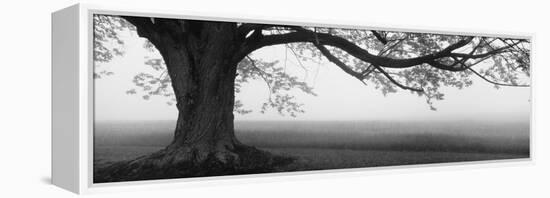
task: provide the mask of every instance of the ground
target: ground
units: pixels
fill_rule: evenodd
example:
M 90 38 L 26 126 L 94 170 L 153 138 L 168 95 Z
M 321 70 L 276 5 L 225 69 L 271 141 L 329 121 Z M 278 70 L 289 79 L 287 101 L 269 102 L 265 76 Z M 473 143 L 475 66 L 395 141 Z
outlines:
M 273 122 L 256 121 L 252 122 L 236 122 L 236 137 L 244 144 L 253 146 L 276 155 L 293 158 L 292 163 L 272 168 L 274 172 L 298 171 L 351 168 L 454 162 L 507 159 L 528 158 L 530 152 L 529 145 L 529 122 L 429 122 L 370 122 Z M 96 123 L 94 141 L 94 169 L 98 170 L 114 162 L 134 159 L 138 157 L 152 153 L 161 149 L 171 141 L 172 135 L 173 121 L 151 121 L 149 122 L 116 122 Z
M 261 149 L 278 155 L 294 157 L 296 160 L 291 164 L 275 168 L 279 172 L 294 171 L 321 170 L 327 169 L 354 168 L 398 165 L 421 164 L 449 162 L 458 162 L 488 160 L 509 159 L 524 158 L 529 156 L 522 154 L 482 153 L 439 152 L 433 151 L 413 151 L 369 150 L 335 149 L 311 148 L 261 148 Z M 162 149 L 162 147 L 143 147 L 121 146 L 116 146 L 112 147 L 103 147 L 97 148 L 97 154 L 98 158 L 94 163 L 94 167 L 100 168 L 119 160 L 127 160 Z

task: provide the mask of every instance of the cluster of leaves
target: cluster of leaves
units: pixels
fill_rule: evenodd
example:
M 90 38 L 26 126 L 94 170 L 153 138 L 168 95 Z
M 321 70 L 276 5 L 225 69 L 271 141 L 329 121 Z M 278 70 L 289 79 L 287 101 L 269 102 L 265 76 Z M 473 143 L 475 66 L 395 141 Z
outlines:
M 159 58 L 152 58 L 146 57 L 145 64 L 149 66 L 158 73 L 161 73 L 158 75 L 154 75 L 150 73 L 146 73 L 142 72 L 133 77 L 132 81 L 136 87 L 125 92 L 128 94 L 136 94 L 140 93 L 141 97 L 146 100 L 150 99 L 153 96 L 162 96 L 167 98 L 168 100 L 165 104 L 172 105 L 176 103 L 175 95 L 171 86 L 171 80 L 166 70 L 165 64 L 163 60 Z
M 524 47 L 524 43 L 520 43 L 523 46 L 517 47 L 517 50 L 512 50 L 508 53 L 502 53 L 495 56 L 491 57 L 493 67 L 487 67 L 479 69 L 479 73 L 490 81 L 497 82 L 501 82 L 496 84 L 495 83 L 495 88 L 499 88 L 501 83 L 517 85 L 522 84 L 527 84 L 528 79 L 530 76 L 530 48 L 525 46 Z M 502 44 L 500 45 L 511 45 L 511 43 L 505 40 L 501 39 L 493 39 Z M 495 50 L 491 45 L 487 45 L 486 50 Z M 523 74 L 526 76 L 512 75 L 512 74 Z M 483 42 L 488 43 L 487 40 Z
M 240 93 L 242 85 L 252 80 L 263 80 L 267 85 L 269 92 L 268 100 L 262 104 L 260 112 L 264 113 L 269 109 L 275 109 L 280 115 L 289 115 L 295 117 L 298 113 L 302 113 L 304 112 L 302 108 L 303 104 L 297 102 L 295 96 L 289 94 L 291 90 L 296 89 L 311 95 L 317 95 L 313 92 L 313 88 L 306 83 L 298 79 L 298 77 L 290 75 L 285 71 L 284 67 L 278 66 L 278 61 L 269 62 L 258 59 L 254 59 L 248 56 L 240 62 L 237 69 L 236 86 L 236 93 Z M 243 112 L 251 112 L 250 110 L 246 110 Z M 242 113 L 238 109 L 237 112 Z
M 107 71 L 100 68 L 101 64 L 99 63 L 103 63 L 111 61 L 115 56 L 119 56 L 123 55 L 124 51 L 123 47 L 124 45 L 124 40 L 119 37 L 120 32 L 124 31 L 131 30 L 135 31 L 135 27 L 126 21 L 119 17 L 107 15 L 93 15 L 93 59 L 95 64 L 94 73 L 94 78 L 100 78 L 103 76 L 113 75 L 113 72 Z

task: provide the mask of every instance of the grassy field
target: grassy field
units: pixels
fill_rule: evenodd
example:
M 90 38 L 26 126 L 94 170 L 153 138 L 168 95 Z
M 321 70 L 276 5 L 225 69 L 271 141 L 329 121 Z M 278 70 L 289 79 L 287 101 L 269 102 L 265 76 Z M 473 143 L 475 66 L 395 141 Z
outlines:
M 252 145 L 271 152 L 298 158 L 295 162 L 286 167 L 282 167 L 280 171 L 317 170 L 322 169 L 369 167 L 379 166 L 436 163 L 504 159 L 529 158 L 529 122 L 475 122 L 471 121 L 401 122 L 373 121 L 333 121 L 327 122 L 311 121 L 237 121 L 235 124 L 237 137 L 245 144 Z M 95 123 L 94 167 L 100 167 L 116 161 L 130 159 L 156 151 L 162 148 L 170 142 L 174 125 L 174 121 L 149 121 L 145 122 L 99 122 Z

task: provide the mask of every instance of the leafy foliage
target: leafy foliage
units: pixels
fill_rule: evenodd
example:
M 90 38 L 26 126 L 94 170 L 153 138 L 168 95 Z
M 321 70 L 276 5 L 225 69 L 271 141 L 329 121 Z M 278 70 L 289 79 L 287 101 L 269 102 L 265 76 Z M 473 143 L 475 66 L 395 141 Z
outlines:
M 530 42 L 523 39 L 494 38 L 478 36 L 447 35 L 439 34 L 330 28 L 281 26 L 273 25 L 260 25 L 247 33 L 245 39 L 249 40 L 266 38 L 276 35 L 288 35 L 298 32 L 310 32 L 315 39 L 304 42 L 288 42 L 284 44 L 292 53 L 298 61 L 330 61 L 366 85 L 378 89 L 385 95 L 396 92 L 401 89 L 409 90 L 413 93 L 426 98 L 427 105 L 434 111 L 434 101 L 444 99 L 444 95 L 441 91 L 441 87 L 454 87 L 460 89 L 473 85 L 473 78 L 480 78 L 495 85 L 496 88 L 503 86 L 528 86 L 530 71 Z M 311 86 L 286 72 L 277 61 L 271 62 L 253 58 L 250 53 L 238 64 L 235 92 L 240 93 L 243 85 L 253 80 L 264 80 L 269 90 L 269 96 L 267 101 L 263 103 L 260 112 L 272 109 L 283 115 L 295 116 L 303 112 L 301 103 L 297 102 L 295 97 L 289 91 L 295 89 L 311 95 L 315 95 Z M 94 15 L 94 60 L 96 64 L 96 77 L 111 75 L 112 72 L 97 69 L 100 63 L 109 61 L 115 56 L 123 54 L 124 41 L 117 36 L 120 31 L 137 31 L 135 27 L 120 17 L 103 15 Z M 136 87 L 127 91 L 128 94 L 135 94 L 147 99 L 153 96 L 162 96 L 170 98 L 167 104 L 172 105 L 175 101 L 170 79 L 162 58 L 145 57 L 145 63 L 161 74 L 157 76 L 146 73 L 140 73 L 134 77 L 133 82 Z M 362 50 L 364 54 L 372 55 L 385 60 L 400 60 L 430 57 L 435 58 L 411 66 L 401 67 L 390 65 L 376 65 L 359 57 L 355 54 L 351 54 L 349 49 L 324 44 L 319 41 L 318 35 L 329 35 L 335 38 L 342 38 Z M 241 101 L 236 100 L 234 111 L 243 114 L 253 112 L 245 108 Z M 152 43 L 147 41 L 143 46 L 152 51 L 156 50 Z M 445 56 L 434 56 L 452 47 Z M 239 28 L 250 24 L 238 23 Z
M 399 59 L 413 58 L 425 56 L 439 52 L 452 44 L 468 38 L 468 36 L 449 35 L 422 33 L 394 32 L 386 31 L 376 31 L 385 39 L 386 45 L 379 41 L 371 30 L 324 28 L 306 27 L 306 29 L 318 33 L 326 33 L 346 39 L 369 52 L 378 56 Z M 420 64 L 412 67 L 395 69 L 389 68 L 383 68 L 393 79 L 406 87 L 418 88 L 424 91 L 415 93 L 420 96 L 424 96 L 431 109 L 436 110 L 433 104 L 434 100 L 444 100 L 444 95 L 439 88 L 446 87 L 455 87 L 459 89 L 472 85 L 476 71 L 466 70 L 458 72 L 439 69 L 427 64 Z M 501 84 L 522 86 L 528 84 L 529 74 L 529 56 L 530 52 L 528 42 L 521 42 L 522 46 L 514 46 L 509 53 L 500 53 L 496 55 L 485 57 L 481 60 L 465 60 L 461 65 L 471 67 L 480 63 L 484 63 L 479 73 L 490 80 L 498 88 Z M 364 74 L 361 81 L 367 85 L 373 85 L 385 95 L 397 92 L 400 88 L 381 72 L 376 69 L 372 64 L 358 59 L 341 49 L 334 47 L 328 47 L 331 53 L 355 72 Z M 457 51 L 466 51 L 472 54 L 479 54 L 488 53 L 510 45 L 515 42 L 520 42 L 515 39 L 510 39 L 479 37 L 475 37 L 468 45 L 458 49 Z M 310 43 L 292 43 L 292 47 L 301 54 L 307 54 L 311 57 L 321 56 L 316 48 Z M 455 61 L 444 58 L 437 61 L 450 65 Z
M 315 95 L 313 88 L 297 79 L 298 77 L 285 73 L 283 68 L 278 66 L 278 62 L 265 62 L 261 60 L 254 60 L 250 57 L 240 62 L 237 69 L 238 73 L 235 83 L 235 90 L 236 94 L 240 93 L 242 86 L 251 80 L 264 80 L 268 86 L 269 90 L 269 96 L 267 101 L 263 103 L 260 112 L 264 113 L 270 109 L 276 110 L 279 114 L 284 115 L 296 116 L 299 113 L 305 112 L 300 108 L 304 105 L 298 102 L 295 97 L 289 94 L 291 89 L 298 89 L 308 94 Z M 117 33 L 129 30 L 134 32 L 136 28 L 123 19 L 115 16 L 98 15 L 94 15 L 94 26 L 98 26 L 94 30 L 94 59 L 96 71 L 93 75 L 97 78 L 114 74 L 113 72 L 102 70 L 97 70 L 101 63 L 110 61 L 115 55 L 119 56 L 123 55 L 124 40 L 119 37 Z M 132 95 L 136 95 L 146 100 L 156 96 L 166 97 L 166 104 L 171 105 L 175 105 L 176 101 L 169 76 L 163 59 L 155 57 L 144 57 L 144 63 L 162 74 L 157 76 L 143 72 L 136 75 L 132 80 L 135 87 L 126 91 L 126 94 Z M 241 114 L 251 113 L 252 110 L 244 108 L 244 104 L 239 100 L 235 100 L 234 112 Z M 152 52 L 156 52 L 154 45 L 147 40 L 142 46 Z
M 111 75 L 114 73 L 104 70 L 100 70 L 100 63 L 104 63 L 112 60 L 114 56 L 119 56 L 123 55 L 124 51 L 123 46 L 124 42 L 119 36 L 119 32 L 128 30 L 135 31 L 135 27 L 130 24 L 122 18 L 108 15 L 93 15 L 93 57 L 95 68 L 94 78 L 101 78 L 101 76 L 106 76 Z
M 275 109 L 279 114 L 283 115 L 288 114 L 295 117 L 297 113 L 301 113 L 305 112 L 301 108 L 303 104 L 296 102 L 295 97 L 289 94 L 289 91 L 293 89 L 297 89 L 305 93 L 312 95 L 317 95 L 313 92 L 313 88 L 306 83 L 299 80 L 297 76 L 292 76 L 285 72 L 284 67 L 277 66 L 278 61 L 270 62 L 266 62 L 258 59 L 254 59 L 249 56 L 241 61 L 237 69 L 239 74 L 236 79 L 236 92 L 239 93 L 242 85 L 252 79 L 261 80 L 265 81 L 269 89 L 269 94 L 268 101 L 264 102 L 261 108 L 262 114 L 270 108 Z

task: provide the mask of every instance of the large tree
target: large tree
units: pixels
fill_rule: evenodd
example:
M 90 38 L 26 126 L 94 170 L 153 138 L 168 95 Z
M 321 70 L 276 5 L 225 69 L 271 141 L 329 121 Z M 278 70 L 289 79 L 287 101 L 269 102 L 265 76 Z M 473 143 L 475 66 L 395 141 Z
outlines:
M 134 82 L 138 89 L 128 90 L 129 94 L 142 93 L 144 98 L 159 94 L 172 98 L 179 113 L 172 142 L 160 151 L 129 161 L 119 162 L 95 172 L 95 182 L 167 178 L 262 172 L 272 171 L 275 166 L 288 162 L 292 159 L 276 156 L 238 142 L 234 133 L 234 112 L 247 113 L 241 102 L 235 99 L 235 93 L 239 92 L 241 85 L 253 79 L 262 79 L 268 84 L 270 97 L 262 106 L 262 111 L 273 108 L 282 114 L 295 115 L 304 111 L 288 90 L 297 89 L 309 94 L 314 94 L 311 86 L 286 72 L 276 63 L 255 58 L 252 53 L 261 48 L 283 44 L 298 60 L 321 59 L 327 60 L 353 78 L 366 85 L 373 85 L 385 94 L 402 89 L 426 98 L 429 107 L 435 110 L 432 101 L 444 99 L 439 87 L 446 86 L 461 88 L 471 85 L 473 78 L 479 78 L 498 87 L 503 86 L 526 87 L 529 78 L 530 64 L 530 41 L 525 39 L 496 38 L 482 36 L 454 35 L 321 27 L 308 27 L 281 25 L 207 21 L 127 16 L 94 15 L 94 59 L 96 63 L 106 62 L 124 53 L 121 47 L 125 41 L 118 36 L 122 30 L 135 31 L 141 37 L 147 40 L 144 47 L 159 51 L 161 58 L 150 58 L 145 61 L 155 69 L 165 71 L 159 76 L 143 73 L 136 76 Z M 99 78 L 112 72 L 102 71 L 96 67 L 95 77 Z

